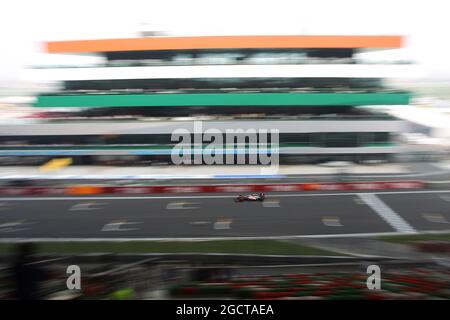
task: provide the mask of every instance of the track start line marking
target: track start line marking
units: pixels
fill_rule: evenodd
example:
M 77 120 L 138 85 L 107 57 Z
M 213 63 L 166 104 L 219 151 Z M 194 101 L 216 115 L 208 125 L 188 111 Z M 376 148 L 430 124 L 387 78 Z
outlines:
M 91 202 L 88 202 L 84 203 L 79 203 L 72 206 L 69 210 L 70 211 L 86 211 L 99 210 L 103 209 L 104 203 Z
M 448 224 L 449 222 L 442 214 L 436 213 L 427 213 L 422 216 L 427 220 L 434 223 L 439 223 Z
M 273 199 L 269 200 L 265 200 L 263 203 L 262 201 L 263 207 L 270 208 L 276 208 L 280 207 L 280 201 L 277 199 Z
M 231 227 L 232 219 L 219 219 L 221 220 L 217 220 L 214 224 L 214 229 L 217 230 L 222 230 L 231 229 Z
M 327 217 L 322 217 L 322 221 L 325 226 L 332 227 L 343 227 L 343 225 L 340 221 L 339 217 L 333 216 L 325 216 Z
M 122 228 L 122 226 L 139 224 L 142 222 L 128 222 L 125 220 L 122 221 L 112 221 L 109 223 L 103 226 L 104 227 L 100 230 L 103 231 L 109 232 L 112 231 L 128 231 L 139 230 L 136 228 Z
M 6 211 L 10 209 L 12 205 L 11 203 L 5 202 L 0 202 L 0 211 Z
M 166 207 L 167 210 L 182 210 L 191 209 L 195 209 L 199 208 L 199 206 L 195 206 L 199 204 L 200 203 L 182 202 L 170 202 L 172 203 L 168 203 Z
M 24 221 L 26 220 L 20 220 L 22 221 L 16 221 L 8 222 L 0 224 L 0 233 L 7 233 L 24 231 L 29 229 L 29 228 L 25 226 L 29 225 L 33 223 L 27 222 Z

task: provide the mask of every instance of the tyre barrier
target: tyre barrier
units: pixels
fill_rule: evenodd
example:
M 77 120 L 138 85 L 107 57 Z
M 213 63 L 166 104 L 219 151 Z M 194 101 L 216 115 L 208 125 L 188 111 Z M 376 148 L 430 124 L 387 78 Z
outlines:
M 283 184 L 234 184 L 212 185 L 194 185 L 160 186 L 107 186 L 81 185 L 54 187 L 0 187 L 0 195 L 14 196 L 31 195 L 88 195 L 111 194 L 121 194 L 134 195 L 153 194 L 176 193 L 241 193 L 264 192 L 293 192 L 316 191 L 345 191 L 407 189 L 419 189 L 424 188 L 426 184 L 421 181 L 409 180 L 411 181 L 369 181 L 365 182 L 313 183 Z

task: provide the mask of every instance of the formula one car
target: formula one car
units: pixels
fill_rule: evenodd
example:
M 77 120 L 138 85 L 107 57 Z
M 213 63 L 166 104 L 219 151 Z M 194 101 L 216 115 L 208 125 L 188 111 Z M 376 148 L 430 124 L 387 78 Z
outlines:
M 264 193 L 260 193 L 258 194 L 245 195 L 240 195 L 235 198 L 234 200 L 235 202 L 252 201 L 264 201 L 265 197 L 265 195 Z

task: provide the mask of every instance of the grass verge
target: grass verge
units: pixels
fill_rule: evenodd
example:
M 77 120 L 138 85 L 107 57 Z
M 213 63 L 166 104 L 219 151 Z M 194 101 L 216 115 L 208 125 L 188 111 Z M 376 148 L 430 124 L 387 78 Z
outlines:
M 419 241 L 450 241 L 450 233 L 437 233 L 435 234 L 418 234 L 404 235 L 400 235 L 384 236 L 378 237 L 379 240 L 397 243 L 404 243 L 406 244 Z
M 342 254 L 307 246 L 299 245 L 290 241 L 268 240 L 227 240 L 223 241 L 199 241 L 195 242 L 183 241 L 137 241 L 109 242 L 105 241 L 99 242 L 94 241 L 90 242 L 83 241 L 78 242 L 74 241 L 68 242 L 41 242 L 37 243 L 37 250 L 41 253 L 58 253 L 73 254 L 96 253 L 220 253 L 243 254 L 278 255 L 306 255 L 329 256 L 342 256 Z M 0 253 L 12 253 L 15 247 L 15 243 L 0 243 Z

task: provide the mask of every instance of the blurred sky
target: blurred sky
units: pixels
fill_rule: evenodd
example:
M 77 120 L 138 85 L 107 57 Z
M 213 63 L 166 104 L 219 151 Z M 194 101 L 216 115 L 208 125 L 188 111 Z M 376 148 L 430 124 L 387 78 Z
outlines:
M 425 77 L 450 79 L 450 68 L 449 55 L 450 43 L 448 33 L 450 29 L 450 0 L 409 1 L 405 0 L 308 0 L 276 0 L 272 1 L 256 0 L 228 0 L 224 1 L 200 0 L 144 0 L 110 1 L 104 0 L 66 0 L 62 1 L 50 0 L 29 1 L 23 0 L 3 0 L 1 4 L 0 31 L 0 38 L 2 45 L 0 52 L 0 82 L 3 84 L 20 80 L 21 68 L 27 65 L 40 64 L 64 64 L 89 59 L 85 57 L 43 55 L 42 42 L 50 40 L 65 40 L 130 37 L 136 36 L 143 23 L 151 23 L 157 30 L 164 31 L 171 35 L 224 35 L 247 34 L 399 34 L 407 36 L 407 49 L 389 53 L 389 57 L 411 59 L 419 62 L 425 71 Z M 375 53 L 374 58 L 384 59 L 387 52 Z

